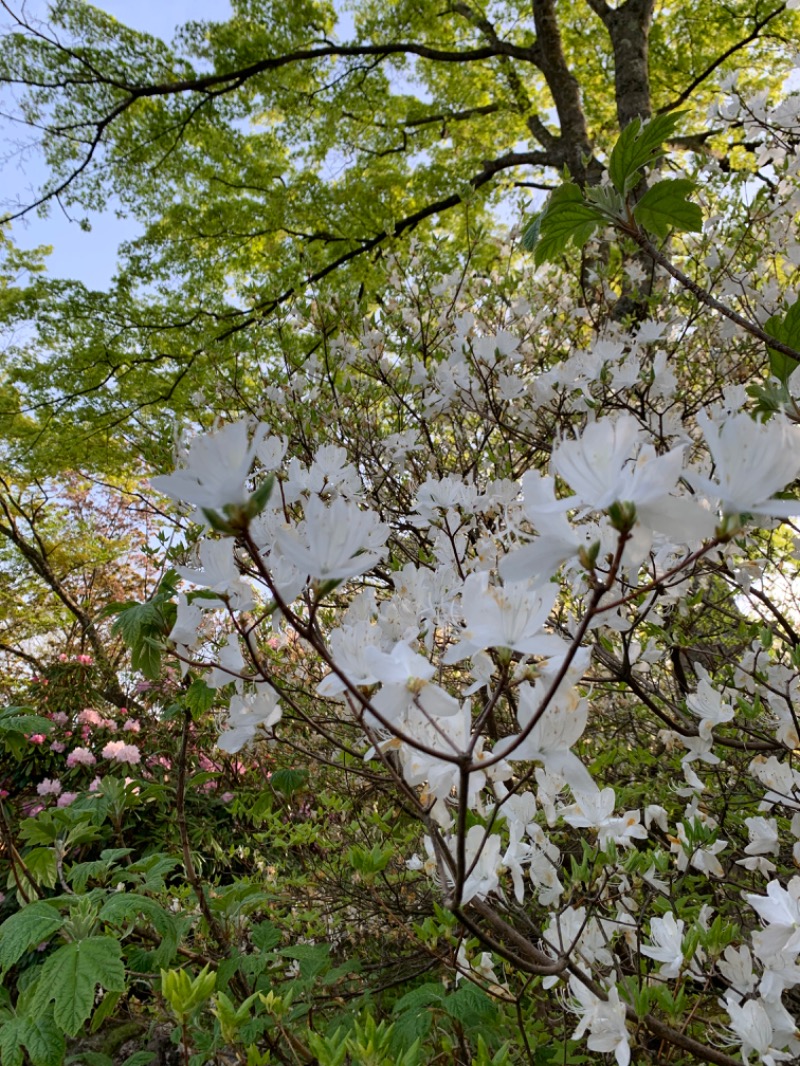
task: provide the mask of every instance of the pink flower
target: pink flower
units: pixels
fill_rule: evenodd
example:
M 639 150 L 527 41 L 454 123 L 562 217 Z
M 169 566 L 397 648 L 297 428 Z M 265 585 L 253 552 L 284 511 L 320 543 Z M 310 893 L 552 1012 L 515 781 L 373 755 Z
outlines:
M 83 665 L 92 665 L 94 661 L 91 655 L 80 654 L 76 658 L 77 662 Z
M 85 765 L 90 766 L 95 764 L 96 758 L 92 752 L 88 749 L 83 747 L 77 747 L 67 755 L 66 763 L 67 767 L 73 767 L 77 765 Z
M 121 741 L 112 741 L 105 745 L 102 751 L 103 758 L 112 759 L 120 763 L 125 762 L 132 764 L 140 763 L 141 755 L 139 749 L 134 745 L 128 745 Z
M 99 775 L 94 778 L 89 787 L 90 791 L 95 792 L 99 790 L 101 786 L 102 779 Z
M 65 807 L 71 804 L 79 795 L 77 792 L 64 792 L 59 798 L 57 802 L 57 807 Z
M 123 731 L 128 731 L 137 733 L 141 731 L 141 726 L 139 721 L 135 719 L 129 719 L 124 723 L 123 727 Z
M 39 796 L 53 795 L 58 796 L 62 790 L 62 786 L 59 781 L 52 779 L 45 779 L 37 785 L 37 792 Z
M 61 741 L 52 741 L 50 746 L 52 751 L 56 753 L 63 753 L 66 749 L 66 745 Z
M 64 712 L 52 712 L 49 717 L 56 724 L 61 726 L 66 725 L 69 719 L 68 715 Z
M 234 793 L 227 791 L 220 796 L 221 801 L 225 803 L 229 803 L 234 797 Z
M 46 738 L 44 734 L 33 734 L 28 737 L 29 742 L 33 744 L 40 745 L 45 742 Z
M 59 661 L 62 662 L 66 662 L 68 658 L 66 654 L 63 653 L 59 655 Z
M 77 715 L 77 720 L 83 724 L 91 726 L 104 726 L 105 720 L 97 711 L 92 708 L 85 708 Z

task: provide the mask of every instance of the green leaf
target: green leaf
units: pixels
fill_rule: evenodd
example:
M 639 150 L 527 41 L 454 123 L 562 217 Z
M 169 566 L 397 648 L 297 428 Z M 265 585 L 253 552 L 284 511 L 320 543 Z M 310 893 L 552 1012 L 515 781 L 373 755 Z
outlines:
M 765 324 L 765 331 L 777 340 L 790 347 L 800 351 L 800 299 L 790 307 L 785 316 L 772 316 Z M 769 347 L 770 371 L 784 386 L 800 361 Z
M 187 689 L 184 698 L 187 706 L 195 719 L 212 707 L 216 696 L 216 691 L 208 686 L 205 681 L 200 678 L 196 678 Z
M 267 952 L 271 950 L 280 943 L 281 937 L 280 931 L 270 921 L 263 921 L 251 931 L 251 941 L 253 945 L 263 952 Z
M 606 216 L 598 209 L 586 203 L 578 186 L 570 182 L 565 182 L 551 193 L 540 220 L 539 238 L 534 247 L 534 258 L 537 266 L 547 261 L 553 261 L 564 252 L 571 242 L 579 250 L 590 239 L 597 226 L 607 221 Z
M 470 1026 L 484 1025 L 496 1016 L 496 1008 L 490 997 L 480 988 L 471 981 L 463 981 L 455 992 L 446 997 L 443 1004 L 444 1008 L 450 1016 Z
M 0 715 L 0 732 L 11 732 L 27 734 L 39 733 L 48 734 L 53 728 L 53 723 L 50 719 L 31 713 L 18 713 L 22 708 L 8 707 Z
M 65 919 L 56 908 L 45 902 L 35 902 L 23 908 L 6 920 L 0 928 L 0 970 L 6 971 L 12 966 L 32 947 L 48 939 L 61 928 Z
M 688 179 L 669 179 L 656 183 L 643 195 L 634 208 L 634 216 L 639 224 L 662 239 L 666 238 L 671 230 L 697 232 L 702 230 L 703 219 L 701 208 L 687 199 L 695 188 L 695 184 Z
M 121 949 L 118 941 L 110 937 L 91 937 L 64 945 L 48 958 L 42 968 L 31 1006 L 32 1015 L 43 1014 L 52 1000 L 55 1004 L 53 1017 L 62 1030 L 70 1036 L 75 1036 L 92 1011 L 97 984 L 109 991 L 123 991 L 125 987 L 125 973 L 121 958 Z
M 25 1046 L 34 1066 L 61 1066 L 66 1048 L 66 1041 L 51 1015 L 47 1014 L 34 1019 L 24 1019 L 20 1031 L 20 1040 Z
M 329 946 L 324 944 L 317 945 L 299 944 L 294 946 L 282 949 L 279 954 L 287 958 L 297 960 L 300 964 L 300 977 L 305 978 L 315 978 L 329 966 Z
M 0 1061 L 3 1066 L 23 1066 L 23 1055 L 21 1043 L 21 1033 L 24 1027 L 24 1020 L 19 1018 L 12 1018 L 0 1025 Z
M 307 771 L 288 768 L 284 768 L 274 772 L 270 778 L 270 785 L 276 791 L 288 796 L 302 788 L 306 781 L 308 776 Z
M 611 181 L 621 195 L 625 196 L 641 181 L 641 169 L 651 164 L 664 155 L 663 142 L 675 132 L 685 112 L 679 111 L 657 116 L 643 124 L 640 119 L 634 119 L 622 132 L 611 153 L 608 170 Z
M 398 1014 L 405 1011 L 418 1011 L 424 1007 L 433 1005 L 438 1007 L 442 1007 L 446 998 L 443 986 L 438 982 L 423 985 L 411 990 L 399 999 L 394 1005 L 393 1013 Z
M 539 239 L 542 217 L 544 212 L 541 211 L 536 214 L 523 231 L 520 242 L 523 249 L 527 251 L 533 251 Z
M 142 1050 L 134 1053 L 124 1060 L 123 1066 L 149 1066 L 156 1056 L 154 1052 Z

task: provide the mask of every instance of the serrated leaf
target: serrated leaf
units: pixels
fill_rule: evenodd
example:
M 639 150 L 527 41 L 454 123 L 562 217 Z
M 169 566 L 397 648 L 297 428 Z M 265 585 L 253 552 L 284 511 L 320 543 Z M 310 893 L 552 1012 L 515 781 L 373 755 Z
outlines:
M 790 347 L 800 351 L 800 299 L 790 307 L 785 316 L 772 316 L 765 324 L 765 331 L 777 340 Z M 770 371 L 784 386 L 800 361 L 769 347 Z
M 606 221 L 604 214 L 596 208 L 586 203 L 578 186 L 570 182 L 565 182 L 551 193 L 541 218 L 538 241 L 534 249 L 534 259 L 537 266 L 547 261 L 552 261 L 562 254 L 571 243 L 579 250 L 588 241 L 598 226 Z
M 17 1018 L 12 1018 L 0 1025 L 0 1061 L 3 1066 L 22 1066 L 23 1056 L 20 1035 L 24 1020 Z
M 263 952 L 270 951 L 280 943 L 281 937 L 280 931 L 269 921 L 263 921 L 251 931 L 251 941 L 253 945 Z
M 34 1066 L 62 1066 L 66 1047 L 65 1039 L 51 1015 L 44 1015 L 34 1019 L 23 1019 L 23 1023 L 20 1029 L 20 1040 L 24 1044 Z
M 655 184 L 643 195 L 634 208 L 634 217 L 639 224 L 662 239 L 666 238 L 671 230 L 686 232 L 698 232 L 702 230 L 703 218 L 701 208 L 686 199 L 695 190 L 695 184 L 688 179 L 666 179 Z
M 53 1017 L 62 1030 L 70 1036 L 75 1036 L 92 1011 L 96 986 L 99 985 L 108 991 L 123 991 L 125 987 L 125 971 L 122 963 L 120 943 L 111 937 L 92 937 L 64 945 L 48 958 L 41 970 L 31 1006 L 31 1014 L 44 1014 L 50 1003 L 54 1002 Z
M 672 112 L 667 114 L 657 116 L 643 124 L 640 119 L 634 119 L 621 133 L 610 156 L 608 170 L 610 178 L 614 186 L 623 197 L 641 181 L 641 169 L 664 156 L 663 144 L 676 130 L 685 112 Z
M 407 1011 L 417 1011 L 426 1006 L 434 1005 L 439 1007 L 443 1006 L 445 998 L 445 992 L 441 983 L 429 983 L 411 990 L 399 999 L 394 1005 L 393 1013 L 397 1014 Z
M 472 982 L 466 981 L 461 983 L 456 991 L 446 997 L 443 1004 L 444 1008 L 451 1017 L 471 1026 L 486 1024 L 496 1013 L 496 1009 L 490 997 L 480 988 Z
M 279 954 L 287 958 L 297 960 L 300 965 L 300 977 L 305 978 L 315 978 L 329 966 L 329 946 L 324 944 L 317 945 L 300 944 L 280 950 Z
M 539 239 L 543 211 L 539 211 L 528 224 L 522 233 L 520 241 L 522 248 L 527 251 L 533 251 Z
M 6 920 L 0 927 L 0 969 L 5 971 L 15 964 L 30 948 L 48 939 L 61 928 L 65 919 L 54 907 L 44 902 L 35 902 L 26 906 Z
M 198 678 L 194 680 L 186 691 L 184 697 L 187 707 L 195 717 L 209 710 L 213 705 L 216 695 L 216 691 L 208 686 L 204 680 Z

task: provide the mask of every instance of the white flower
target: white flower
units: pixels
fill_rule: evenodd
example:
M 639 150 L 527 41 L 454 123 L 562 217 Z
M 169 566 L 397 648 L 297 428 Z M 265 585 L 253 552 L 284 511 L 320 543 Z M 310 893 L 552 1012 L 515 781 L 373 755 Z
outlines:
M 631 1058 L 628 1033 L 625 1021 L 625 1008 L 621 1002 L 616 987 L 610 990 L 607 1001 L 603 1001 L 573 975 L 569 982 L 570 990 L 575 999 L 570 1005 L 571 1010 L 582 1015 L 581 1020 L 573 1035 L 573 1039 L 580 1039 L 588 1029 L 589 1033 L 587 1045 L 591 1051 L 614 1052 L 618 1066 L 629 1066 Z
M 238 610 L 250 610 L 254 603 L 252 590 L 239 572 L 234 553 L 234 542 L 229 538 L 216 540 L 204 539 L 199 543 L 198 554 L 202 570 L 180 566 L 176 567 L 177 572 L 186 580 L 201 587 L 207 588 L 223 597 L 230 599 L 232 606 Z
M 660 976 L 666 978 L 677 978 L 683 966 L 683 952 L 682 943 L 685 924 L 683 920 L 676 920 L 673 914 L 669 912 L 662 918 L 655 917 L 650 920 L 650 933 L 653 943 L 649 945 L 645 944 L 641 947 L 642 954 L 663 964 L 658 972 Z
M 573 789 L 590 794 L 597 789 L 586 767 L 570 749 L 581 737 L 588 722 L 588 704 L 573 685 L 566 684 L 561 686 L 526 738 L 520 742 L 518 734 L 504 738 L 495 745 L 495 752 L 504 753 L 508 761 L 534 761 L 543 763 L 551 771 L 559 772 Z M 539 709 L 549 686 L 549 678 L 546 673 L 533 688 L 527 683 L 520 684 L 517 717 L 523 731 Z
M 558 638 L 542 631 L 558 591 L 553 584 L 541 589 L 534 589 L 525 582 L 514 582 L 503 587 L 489 586 L 487 572 L 469 574 L 465 582 L 462 594 L 462 608 L 466 623 L 461 642 L 448 650 L 442 660 L 447 663 L 455 662 L 491 647 L 508 648 L 526 655 L 548 655 L 563 654 L 566 645 Z
M 687 472 L 686 478 L 696 490 L 718 499 L 724 515 L 760 514 L 783 518 L 800 513 L 800 501 L 772 499 L 775 493 L 782 490 L 795 479 L 800 471 L 800 428 L 777 416 L 765 423 L 756 422 L 745 412 L 726 418 L 722 425 L 715 425 L 707 415 L 698 416 L 714 462 L 716 482 L 693 472 Z
M 280 720 L 282 713 L 276 692 L 269 688 L 263 687 L 259 692 L 231 698 L 228 721 L 229 728 L 221 734 L 217 741 L 217 747 L 230 754 L 236 753 L 255 736 L 258 727 L 271 728 Z
M 248 443 L 248 422 L 243 420 L 222 427 L 214 432 L 195 437 L 191 443 L 186 458 L 186 465 L 173 473 L 152 478 L 151 483 L 156 490 L 176 501 L 190 503 L 200 508 L 220 510 L 229 505 L 244 505 L 249 497 L 247 481 L 255 455 L 266 433 L 266 426 L 257 427 L 252 442 Z
M 620 847 L 630 847 L 635 839 L 647 839 L 647 830 L 640 823 L 640 813 L 636 811 L 627 811 L 623 816 L 613 817 L 615 798 L 614 788 L 608 787 L 601 791 L 585 792 L 575 791 L 575 803 L 559 811 L 565 822 L 578 828 L 589 827 L 597 830 L 599 846 L 604 849 L 612 839 Z
M 718 969 L 734 990 L 742 995 L 746 995 L 752 992 L 756 985 L 756 977 L 753 971 L 753 963 L 752 956 L 748 948 L 744 945 L 737 949 L 730 945 L 725 948 L 724 957 L 717 962 Z
M 375 565 L 382 558 L 382 549 L 389 534 L 389 527 L 381 523 L 372 512 L 362 510 L 354 503 L 337 496 L 328 507 L 319 497 L 310 498 L 304 505 L 305 520 L 295 528 L 288 527 L 277 533 L 277 543 L 282 554 L 303 573 L 318 581 L 340 581 L 361 574 Z
M 773 880 L 768 884 L 766 897 L 746 893 L 746 899 L 768 926 L 758 935 L 757 952 L 761 960 L 768 961 L 771 956 L 781 953 L 800 953 L 800 877 L 793 877 L 789 883 L 789 890 L 783 888 L 778 881 Z
M 771 1046 L 774 1034 L 772 1022 L 765 1008 L 759 1000 L 751 1000 L 740 1006 L 730 1001 L 725 1005 L 731 1019 L 731 1028 L 741 1043 L 743 1060 L 747 1062 L 752 1051 L 756 1051 L 765 1066 L 773 1066 L 777 1062 L 792 1059 L 792 1054 L 776 1050 Z
M 710 739 L 714 725 L 726 723 L 734 717 L 734 710 L 722 700 L 722 696 L 711 685 L 709 676 L 699 664 L 696 668 L 700 678 L 696 692 L 689 695 L 686 702 L 690 711 L 700 719 L 699 734 L 702 739 Z
M 714 520 L 689 498 L 672 495 L 682 471 L 684 446 L 659 456 L 651 446 L 644 444 L 638 423 L 633 416 L 623 416 L 615 421 L 602 419 L 588 425 L 578 439 L 562 441 L 553 452 L 552 467 L 576 492 L 569 502 L 572 507 L 580 504 L 598 511 L 605 510 L 615 503 L 631 503 L 635 506 L 637 521 L 649 530 L 656 530 L 673 538 L 679 543 L 700 539 L 714 531 Z

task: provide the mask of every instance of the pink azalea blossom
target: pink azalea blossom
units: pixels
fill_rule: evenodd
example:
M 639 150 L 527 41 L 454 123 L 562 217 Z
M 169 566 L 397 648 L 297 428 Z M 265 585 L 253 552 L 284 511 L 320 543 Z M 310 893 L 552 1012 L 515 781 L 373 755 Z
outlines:
M 62 808 L 70 805 L 78 797 L 79 793 L 75 792 L 64 792 L 59 798 L 57 802 L 57 806 Z
M 112 759 L 120 763 L 125 762 L 132 764 L 140 763 L 141 758 L 141 754 L 138 748 L 134 745 L 128 745 L 121 741 L 111 741 L 102 748 L 102 756 L 107 759 Z
M 67 767 L 73 767 L 77 765 L 85 765 L 89 766 L 94 765 L 96 761 L 96 757 L 89 749 L 82 747 L 78 747 L 72 750 L 67 757 L 66 762 Z
M 33 734 L 28 737 L 29 742 L 33 744 L 40 745 L 44 743 L 46 739 L 45 734 Z
M 45 779 L 37 785 L 37 792 L 39 796 L 53 795 L 58 796 L 62 790 L 62 785 L 58 780 L 50 779 Z

